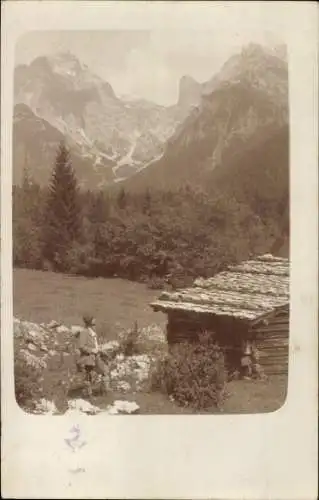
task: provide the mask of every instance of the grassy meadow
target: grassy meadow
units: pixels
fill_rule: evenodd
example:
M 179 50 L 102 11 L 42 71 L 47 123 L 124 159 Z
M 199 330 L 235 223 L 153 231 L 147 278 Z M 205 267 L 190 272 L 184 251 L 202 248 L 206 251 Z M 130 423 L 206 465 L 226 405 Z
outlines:
M 165 329 L 166 320 L 165 315 L 153 312 L 148 304 L 158 296 L 159 292 L 149 289 L 144 285 L 120 279 L 106 279 L 98 278 L 92 279 L 62 275 L 54 273 L 21 269 L 14 269 L 13 276 L 13 298 L 14 315 L 20 319 L 41 323 L 56 320 L 66 325 L 72 325 L 81 324 L 83 313 L 88 312 L 93 314 L 97 320 L 97 330 L 100 338 L 107 340 L 117 338 L 119 331 L 130 328 L 136 320 L 141 328 L 151 324 L 157 324 Z M 227 385 L 230 396 L 225 402 L 223 409 L 223 413 L 248 413 L 271 412 L 280 408 L 285 401 L 287 388 L 287 376 L 274 376 L 265 381 L 250 381 L 246 380 L 232 381 Z M 136 401 L 142 414 L 170 414 L 193 413 L 189 410 L 179 408 L 160 393 L 136 393 L 125 395 L 125 399 Z M 94 403 L 103 408 L 109 404 L 108 397 L 95 396 Z
M 98 332 L 106 338 L 114 339 L 120 329 L 128 329 L 137 321 L 139 326 L 143 327 L 155 323 L 164 328 L 166 322 L 165 315 L 154 312 L 148 304 L 158 296 L 159 292 L 148 289 L 145 285 L 120 279 L 88 278 L 64 275 L 56 273 L 24 269 L 13 269 L 13 303 L 14 315 L 20 319 L 27 320 L 39 323 L 44 322 L 49 322 L 53 319 L 68 326 L 81 324 L 83 313 L 93 314 L 96 318 Z

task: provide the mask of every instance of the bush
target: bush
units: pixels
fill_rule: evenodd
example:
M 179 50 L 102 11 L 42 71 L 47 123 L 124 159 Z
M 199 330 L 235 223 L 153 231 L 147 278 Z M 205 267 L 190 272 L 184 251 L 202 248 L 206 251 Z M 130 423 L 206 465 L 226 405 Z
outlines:
M 149 289 L 156 290 L 162 290 L 165 286 L 166 282 L 165 278 L 157 277 L 152 277 L 147 281 L 147 285 Z
M 125 334 L 123 335 L 121 340 L 120 343 L 120 350 L 124 355 L 125 356 L 132 356 L 138 354 L 140 354 L 140 350 L 138 344 L 139 335 L 139 331 L 137 322 L 135 322 L 134 327 Z
M 68 392 L 71 379 L 75 372 L 75 368 L 73 366 L 65 366 L 63 356 L 56 356 L 48 362 L 28 351 L 25 347 L 24 343 L 15 339 L 14 352 L 14 372 L 15 394 L 18 405 L 25 411 L 34 412 L 38 401 L 43 398 L 49 401 L 53 401 L 58 411 L 62 412 L 67 409 Z
M 223 400 L 225 393 L 225 388 L 227 377 L 223 352 L 214 342 L 212 338 L 201 334 L 199 343 L 181 343 L 171 347 L 169 354 L 164 358 L 159 360 L 151 376 L 151 389 L 154 391 L 160 391 L 172 397 L 176 403 L 182 406 L 190 406 L 197 410 L 202 410 L 213 406 L 219 408 Z
M 39 383 L 39 380 L 41 376 L 41 371 L 37 367 L 27 364 L 24 359 L 19 356 L 15 356 L 14 376 L 16 401 L 21 408 L 27 410 L 33 410 L 35 400 L 43 396 Z

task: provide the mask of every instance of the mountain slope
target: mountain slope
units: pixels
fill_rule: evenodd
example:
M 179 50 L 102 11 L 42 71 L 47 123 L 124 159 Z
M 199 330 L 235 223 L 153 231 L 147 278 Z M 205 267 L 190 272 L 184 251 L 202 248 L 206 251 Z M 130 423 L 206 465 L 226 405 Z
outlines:
M 57 129 L 45 120 L 36 116 L 28 106 L 24 104 L 17 104 L 14 109 L 13 132 L 13 184 L 21 184 L 23 176 L 24 169 L 28 170 L 30 176 L 39 183 L 43 185 L 47 184 L 50 178 L 56 155 L 58 148 L 60 142 L 65 141 L 65 136 Z M 105 164 L 102 172 L 99 166 L 92 163 L 90 158 L 83 156 L 77 144 L 70 140 L 66 143 L 70 148 L 72 162 L 80 184 L 93 188 L 108 179 L 112 181 L 114 177 L 111 163 L 107 169 Z
M 264 51 L 261 47 L 252 45 L 246 48 L 238 55 L 234 56 L 225 64 L 220 73 L 213 80 L 202 86 L 202 96 L 199 104 L 176 130 L 173 136 L 168 140 L 163 156 L 126 182 L 128 188 L 144 189 L 153 185 L 165 187 L 184 182 L 203 185 L 207 178 L 207 173 L 224 164 L 227 159 L 240 154 L 244 151 L 248 143 L 254 144 L 261 137 L 274 133 L 288 122 L 288 69 L 285 61 Z
M 127 180 L 126 185 L 133 188 L 144 189 L 153 185 L 160 186 L 164 188 L 185 182 L 202 185 L 206 182 L 208 173 L 226 162 L 228 158 L 235 157 L 241 154 L 249 143 L 253 144 L 266 134 L 274 132 L 286 123 L 285 111 L 279 108 L 274 107 L 267 97 L 259 91 L 247 89 L 240 84 L 231 87 L 219 89 L 203 100 L 202 106 L 194 111 L 176 135 L 168 142 L 165 153 L 160 159 L 138 174 Z
M 266 217 L 279 214 L 282 219 L 282 229 L 287 232 L 289 228 L 289 212 L 287 208 L 289 204 L 289 129 L 287 125 L 270 135 L 263 137 L 245 149 L 242 154 L 228 159 L 223 165 L 215 169 L 209 176 L 209 190 L 212 194 L 221 192 L 226 196 L 231 196 L 251 207 L 253 211 L 261 216 Z
M 174 131 L 177 123 L 181 120 L 183 115 L 174 106 L 169 108 L 145 101 L 123 101 L 116 96 L 110 84 L 93 74 L 70 53 L 47 57 L 38 57 L 29 65 L 17 66 L 15 73 L 15 104 L 26 104 L 35 115 L 45 120 L 75 144 L 83 157 L 87 158 L 90 163 L 108 167 L 112 162 L 114 177 L 119 178 L 128 176 L 141 166 L 162 154 L 164 143 Z
M 290 216 L 289 211 L 290 204 L 289 197 L 289 126 L 284 126 L 272 135 L 259 140 L 255 145 L 246 149 L 240 157 L 234 157 L 213 172 L 207 182 L 212 196 L 222 193 L 225 198 L 233 198 L 248 205 L 255 214 L 265 222 L 268 231 L 273 229 L 273 235 L 275 239 L 269 251 L 273 254 L 283 257 L 289 257 Z M 279 227 L 281 234 L 277 233 Z
M 30 162 L 29 168 L 41 183 L 45 182 L 51 169 L 51 149 L 55 147 L 57 134 L 69 144 L 76 160 L 83 184 L 86 179 L 90 186 L 95 187 L 126 179 L 127 188 L 165 187 L 187 181 L 193 184 L 204 184 L 208 173 L 235 155 L 240 155 L 248 143 L 256 144 L 266 129 L 270 135 L 288 121 L 288 72 L 287 63 L 282 50 L 272 53 L 252 43 L 226 62 L 219 73 L 206 83 L 200 84 L 189 76 L 182 77 L 179 84 L 179 97 L 176 105 L 164 107 L 142 99 L 118 98 L 110 84 L 94 74 L 74 56 L 69 53 L 37 58 L 29 65 L 17 66 L 15 74 L 15 104 L 26 104 L 33 113 L 33 117 L 19 112 L 15 119 L 16 136 L 15 141 L 17 178 L 21 169 L 22 156 L 39 157 Z M 41 121 L 54 129 L 45 135 L 38 126 Z M 28 127 L 34 136 L 30 144 L 24 136 Z M 39 151 L 35 152 L 36 144 L 40 144 Z
M 288 67 L 286 58 L 285 47 L 280 46 L 276 47 L 271 50 L 258 44 L 250 43 L 242 49 L 240 53 L 234 55 L 224 64 L 219 73 L 207 82 L 203 84 L 202 90 L 204 94 L 209 94 L 225 83 L 232 84 L 240 82 L 245 83 L 254 89 L 260 90 L 264 92 L 278 105 L 282 105 L 287 106 L 288 84 Z

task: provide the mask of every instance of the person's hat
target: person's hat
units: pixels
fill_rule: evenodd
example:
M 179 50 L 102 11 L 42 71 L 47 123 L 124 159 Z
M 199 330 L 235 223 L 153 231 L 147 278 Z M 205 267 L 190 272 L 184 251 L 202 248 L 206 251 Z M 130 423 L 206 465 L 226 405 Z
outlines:
M 95 322 L 95 320 L 93 316 L 88 314 L 87 314 L 83 316 L 83 320 L 84 324 L 88 327 L 93 326 L 93 325 Z

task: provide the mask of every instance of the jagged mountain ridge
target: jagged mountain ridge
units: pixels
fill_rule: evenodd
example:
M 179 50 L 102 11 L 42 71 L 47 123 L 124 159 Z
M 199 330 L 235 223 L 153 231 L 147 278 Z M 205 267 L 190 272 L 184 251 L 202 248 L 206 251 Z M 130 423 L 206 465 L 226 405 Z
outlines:
M 128 101 L 119 99 L 109 83 L 95 75 L 71 53 L 47 57 L 38 57 L 28 65 L 17 66 L 15 73 L 15 104 L 26 104 L 35 115 L 44 120 L 61 133 L 72 147 L 76 146 L 81 155 L 94 166 L 102 169 L 112 167 L 114 179 L 125 177 L 162 154 L 164 143 L 174 131 L 176 124 L 180 122 L 188 112 L 185 105 L 166 107 L 143 100 Z
M 226 62 L 219 73 L 209 81 L 201 84 L 188 76 L 181 77 L 178 102 L 173 106 L 165 107 L 140 99 L 118 98 L 110 84 L 93 74 L 70 53 L 37 58 L 28 66 L 17 66 L 15 76 L 15 103 L 28 105 L 35 118 L 27 123 L 35 125 L 34 136 L 38 133 L 37 119 L 42 119 L 62 135 L 70 147 L 73 155 L 80 164 L 76 169 L 82 171 L 82 180 L 93 184 L 98 180 L 100 186 L 133 176 L 133 184 L 157 183 L 159 177 L 179 180 L 186 177 L 200 179 L 202 171 L 210 170 L 224 161 L 225 154 L 230 154 L 251 138 L 259 126 L 279 126 L 287 121 L 287 95 L 288 89 L 287 64 L 282 52 L 280 57 L 266 51 L 262 47 L 252 44 Z M 18 152 L 29 147 L 23 136 L 23 120 L 15 117 L 14 136 L 18 126 L 15 142 Z M 52 161 L 48 166 L 44 142 L 42 169 L 51 171 Z M 15 167 L 19 172 L 26 158 L 16 153 L 17 160 Z M 52 131 L 52 140 L 48 139 L 49 151 L 58 134 Z M 48 175 L 38 167 L 37 176 L 45 179 Z
M 210 81 L 202 85 L 202 96 L 199 104 L 176 130 L 167 143 L 165 151 L 161 158 L 146 169 L 126 181 L 127 188 L 145 189 L 153 185 L 165 187 L 184 182 L 205 185 L 207 181 L 207 174 L 233 157 L 240 156 L 249 143 L 253 146 L 255 142 L 272 134 L 288 123 L 288 69 L 286 61 L 252 44 L 225 63 L 219 74 Z
M 229 85 L 238 83 L 242 83 L 254 89 L 258 89 L 264 92 L 278 105 L 287 106 L 288 86 L 288 64 L 287 64 L 285 48 L 281 46 L 275 47 L 271 50 L 254 43 L 250 43 L 242 49 L 241 54 L 236 54 L 229 58 L 222 67 L 220 71 L 207 82 L 203 84 L 202 90 L 203 94 L 210 94 L 215 90 L 225 84 Z

